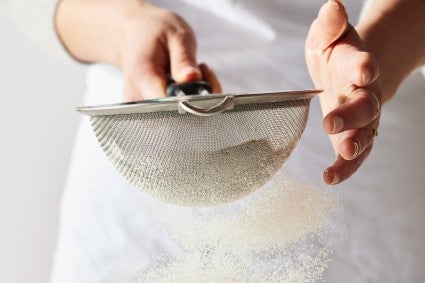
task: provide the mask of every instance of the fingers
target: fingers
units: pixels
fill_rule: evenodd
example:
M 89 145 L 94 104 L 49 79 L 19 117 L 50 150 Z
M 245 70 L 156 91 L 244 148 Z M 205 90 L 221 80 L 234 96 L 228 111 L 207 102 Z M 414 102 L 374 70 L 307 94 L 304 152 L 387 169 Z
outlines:
M 371 53 L 362 51 L 352 53 L 346 66 L 346 71 L 343 73 L 347 75 L 347 80 L 353 84 L 360 87 L 369 85 L 377 79 L 378 75 L 378 69 L 376 60 L 373 57 Z
M 149 59 L 147 60 L 142 60 L 140 65 L 135 65 L 131 70 L 126 76 L 126 80 L 124 94 L 124 99 L 127 101 L 136 101 L 140 100 L 157 98 L 165 96 L 165 91 L 167 83 L 166 76 L 164 68 L 160 65 L 155 63 L 155 61 Z
M 196 42 L 195 37 L 190 27 L 182 22 L 182 28 L 169 32 L 167 36 L 168 45 L 170 61 L 170 66 L 171 74 L 173 78 L 176 82 L 180 83 L 197 80 L 200 80 L 202 77 L 201 71 L 198 66 L 196 60 Z
M 140 28 L 130 29 L 128 40 L 124 45 L 124 49 L 122 61 L 122 68 L 124 72 L 125 81 L 124 98 L 127 101 L 136 101 L 164 97 L 170 72 L 172 77 L 177 83 L 182 83 L 204 79 L 210 83 L 215 93 L 221 93 L 221 86 L 215 74 L 205 65 L 198 66 L 196 60 L 196 41 L 194 33 L 188 24 L 180 17 L 174 13 L 163 9 L 157 9 L 151 14 L 155 16 L 147 22 L 142 21 Z M 140 40 L 140 29 L 145 31 L 143 40 Z
M 325 170 L 323 174 L 323 178 L 326 184 L 335 185 L 347 179 L 357 171 L 357 170 L 370 153 L 373 145 L 369 145 L 356 159 L 350 160 L 345 160 L 342 156 L 337 156 L 337 158 L 333 165 L 332 165 Z
M 339 1 L 334 0 L 330 0 L 322 6 L 319 12 L 318 16 L 313 22 L 309 31 L 306 42 L 306 53 L 322 53 L 331 45 L 336 41 L 344 34 L 348 27 L 348 17 L 344 7 Z
M 375 81 L 379 75 L 379 71 L 377 63 L 372 54 L 363 50 L 364 48 L 361 43 L 361 41 L 357 34 L 351 26 L 350 31 L 339 44 L 333 47 L 330 58 L 322 58 L 321 63 L 325 66 L 324 70 L 326 70 L 324 77 L 332 77 L 330 83 L 333 87 L 333 90 L 343 94 L 347 94 L 353 90 L 353 86 L 360 87 L 369 85 Z
M 365 51 L 366 47 L 356 31 L 348 22 L 347 15 L 343 5 L 338 0 L 330 0 L 320 8 L 318 16 L 311 26 L 306 42 L 306 60 L 309 71 L 316 87 L 325 90 L 320 96 L 321 107 L 324 114 L 323 127 L 329 135 L 337 157 L 333 165 L 326 169 L 324 173 L 324 181 L 329 184 L 336 184 L 350 177 L 362 163 L 370 152 L 378 123 L 381 96 L 379 86 L 376 82 L 379 72 L 376 62 L 371 53 Z
M 174 80 L 179 83 L 182 83 L 202 79 L 202 74 L 196 62 L 196 41 L 192 30 L 186 22 L 177 15 L 169 11 L 161 9 L 157 9 L 150 15 L 153 15 L 151 19 L 146 20 L 142 19 L 140 23 L 131 29 L 129 33 L 129 40 L 124 45 L 124 49 L 122 63 L 122 67 L 126 81 L 124 97 L 126 101 L 132 101 L 157 98 L 165 96 L 165 91 L 167 84 L 167 79 L 170 72 Z M 140 40 L 140 30 L 144 31 L 144 38 Z
M 371 53 L 364 51 L 365 47 L 354 28 L 348 23 L 348 19 L 343 5 L 338 0 L 331 0 L 322 6 L 317 18 L 311 26 L 306 43 L 306 58 L 310 73 L 315 83 L 316 87 L 320 88 L 331 89 L 339 95 L 347 95 L 357 87 L 361 87 L 369 85 L 377 79 L 379 72 L 376 61 Z
M 376 119 L 379 113 L 380 105 L 379 101 L 376 95 L 370 91 L 363 89 L 358 89 L 350 95 L 350 97 L 347 101 L 326 115 L 323 121 L 323 127 L 328 134 L 336 134 L 347 130 L 361 128 L 369 124 Z
M 214 93 L 222 93 L 222 88 L 220 83 L 216 75 L 215 74 L 206 64 L 203 63 L 199 65 L 202 75 L 203 80 L 207 81 L 212 87 L 213 94 Z
M 331 136 L 332 142 L 336 151 L 337 158 L 333 165 L 326 169 L 324 173 L 324 181 L 328 184 L 337 184 L 349 178 L 359 167 L 370 153 L 374 141 L 377 135 L 377 129 L 379 121 L 379 116 L 380 104 L 378 98 L 370 91 L 363 89 L 357 89 L 347 101 L 324 117 L 324 125 L 325 129 Z
M 344 6 L 338 1 L 334 0 L 330 0 L 322 6 L 318 14 L 318 16 L 313 22 L 308 33 L 305 48 L 305 55 L 308 68 L 311 76 L 317 88 L 321 89 L 326 88 L 330 85 L 327 72 L 325 72 L 332 49 L 327 49 L 331 46 L 339 39 L 344 36 L 349 27 L 348 18 Z
M 330 113 L 325 117 L 325 121 L 329 121 L 329 117 L 336 113 L 345 119 L 341 122 L 334 118 L 340 116 L 334 116 L 333 120 L 338 122 L 333 127 L 342 127 L 342 129 L 334 131 L 338 134 L 330 136 L 336 150 L 337 158 L 333 165 L 332 165 L 324 171 L 324 181 L 328 184 L 337 184 L 345 180 L 355 173 L 356 171 L 367 157 L 372 149 L 373 143 L 377 135 L 377 129 L 379 122 L 379 111 L 380 107 L 378 99 L 371 92 L 361 89 L 354 93 L 353 103 L 347 102 L 340 107 Z M 347 113 L 342 114 L 337 111 L 344 111 L 344 106 L 349 109 L 350 116 L 345 116 Z
M 369 147 L 373 142 L 377 134 L 376 125 L 370 126 L 355 130 L 346 132 L 343 138 L 338 147 L 338 151 L 342 158 L 346 160 L 353 160 L 363 153 L 365 149 Z

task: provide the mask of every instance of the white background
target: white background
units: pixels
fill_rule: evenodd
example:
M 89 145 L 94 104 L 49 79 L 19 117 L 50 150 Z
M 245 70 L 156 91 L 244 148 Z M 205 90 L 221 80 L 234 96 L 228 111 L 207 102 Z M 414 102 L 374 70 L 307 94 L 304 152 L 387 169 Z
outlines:
M 74 110 L 75 106 L 81 103 L 84 86 L 84 67 L 75 64 L 60 62 L 50 56 L 23 36 L 20 32 L 6 16 L 0 5 L 0 171 L 0 281 L 14 283 L 43 283 L 48 282 L 56 237 L 60 194 L 65 180 L 67 167 L 79 116 Z

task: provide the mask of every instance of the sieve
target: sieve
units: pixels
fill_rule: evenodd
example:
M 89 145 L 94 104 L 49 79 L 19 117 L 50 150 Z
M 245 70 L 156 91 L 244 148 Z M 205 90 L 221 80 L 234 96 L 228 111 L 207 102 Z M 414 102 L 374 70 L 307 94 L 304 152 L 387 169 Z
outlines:
M 261 187 L 272 177 L 288 158 L 302 134 L 306 126 L 311 98 L 322 91 L 316 90 L 264 93 L 211 94 L 211 87 L 204 81 L 184 84 L 171 84 L 167 89 L 167 97 L 142 101 L 103 105 L 78 107 L 78 111 L 89 116 L 93 131 L 100 145 L 109 159 L 126 180 L 147 194 L 160 200 L 178 205 L 191 206 L 209 206 L 237 200 Z

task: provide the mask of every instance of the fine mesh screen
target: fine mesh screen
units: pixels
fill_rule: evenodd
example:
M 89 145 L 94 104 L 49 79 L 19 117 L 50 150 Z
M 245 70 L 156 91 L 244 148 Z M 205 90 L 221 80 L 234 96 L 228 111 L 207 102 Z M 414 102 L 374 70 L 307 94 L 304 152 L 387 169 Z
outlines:
M 149 195 L 174 204 L 194 206 L 207 206 L 235 200 L 259 188 L 267 182 L 286 160 L 294 148 L 304 129 L 308 116 L 310 99 L 303 100 L 244 105 L 236 105 L 234 109 L 214 116 L 205 117 L 189 114 L 180 114 L 176 111 L 103 116 L 93 116 L 90 121 L 102 148 L 121 174 L 131 183 Z

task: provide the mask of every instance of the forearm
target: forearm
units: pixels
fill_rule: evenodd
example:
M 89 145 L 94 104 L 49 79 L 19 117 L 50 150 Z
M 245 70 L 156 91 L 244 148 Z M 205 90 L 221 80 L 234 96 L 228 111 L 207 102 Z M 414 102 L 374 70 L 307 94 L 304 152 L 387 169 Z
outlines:
M 366 43 L 370 51 L 374 54 L 380 69 L 380 74 L 379 81 L 382 92 L 384 102 L 390 99 L 395 93 L 399 85 L 407 75 L 425 61 L 425 0 L 375 0 L 372 4 L 369 10 L 356 28 L 362 38 Z
M 123 25 L 123 21 L 131 20 L 131 12 L 141 8 L 142 5 L 147 4 L 142 1 L 132 0 L 62 0 L 58 7 L 56 17 L 56 27 L 58 34 L 69 53 L 75 58 L 80 61 L 89 62 L 103 62 L 119 66 L 120 58 L 119 50 L 122 43 Z

